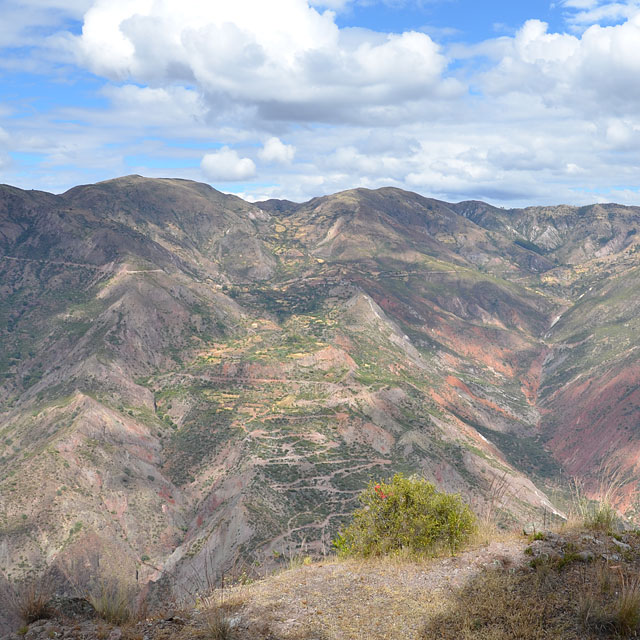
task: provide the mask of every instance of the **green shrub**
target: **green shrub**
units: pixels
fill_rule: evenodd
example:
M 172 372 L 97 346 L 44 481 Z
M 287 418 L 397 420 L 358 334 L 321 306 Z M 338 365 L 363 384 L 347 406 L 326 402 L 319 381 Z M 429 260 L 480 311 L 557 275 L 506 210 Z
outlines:
M 342 531 L 333 543 L 341 556 L 358 555 L 362 556 L 381 555 L 400 550 L 407 550 L 418 553 L 433 553 L 445 546 L 453 555 L 468 538 L 475 528 L 475 516 L 459 496 L 436 491 L 434 485 L 417 476 L 407 477 L 397 473 L 388 483 L 370 483 L 360 497 L 362 507 L 355 512 L 352 523 Z
M 596 503 L 585 517 L 585 526 L 591 529 L 608 533 L 614 530 L 618 523 L 619 519 L 617 512 L 610 502 L 604 500 Z

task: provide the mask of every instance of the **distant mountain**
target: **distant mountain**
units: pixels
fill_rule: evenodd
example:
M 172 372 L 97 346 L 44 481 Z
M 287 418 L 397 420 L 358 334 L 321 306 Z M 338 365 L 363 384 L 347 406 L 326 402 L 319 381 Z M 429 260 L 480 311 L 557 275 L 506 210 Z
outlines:
M 395 471 L 418 472 L 445 489 L 461 492 L 480 512 L 492 510 L 507 523 L 561 514 L 563 493 L 574 476 L 595 496 L 601 482 L 618 481 L 618 506 L 633 518 L 637 512 L 640 444 L 639 242 L 640 208 L 615 205 L 539 207 L 506 211 L 477 201 L 449 204 L 393 188 L 350 190 L 301 204 L 275 200 L 252 204 L 192 181 L 130 177 L 74 188 L 61 196 L 0 186 L 0 568 L 12 581 L 56 563 L 64 572 L 78 566 L 123 571 L 149 582 L 168 574 L 177 585 L 205 565 L 214 573 L 253 562 L 269 562 L 302 546 L 317 554 L 329 551 L 333 535 L 355 507 L 357 494 L 370 479 L 388 477 Z

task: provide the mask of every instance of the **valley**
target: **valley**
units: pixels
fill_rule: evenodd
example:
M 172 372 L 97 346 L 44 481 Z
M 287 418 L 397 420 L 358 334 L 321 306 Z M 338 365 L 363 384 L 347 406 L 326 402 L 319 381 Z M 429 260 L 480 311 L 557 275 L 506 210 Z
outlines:
M 249 203 L 193 181 L 129 177 L 73 188 L 60 196 L 0 186 L 0 570 L 11 582 L 53 566 L 70 580 L 83 568 L 135 575 L 159 591 L 178 590 L 203 566 L 216 574 L 275 564 L 301 549 L 315 557 L 331 553 L 331 541 L 356 506 L 356 496 L 369 481 L 399 472 L 418 473 L 447 491 L 460 492 L 480 515 L 490 514 L 506 524 L 561 517 L 571 480 L 576 479 L 591 496 L 614 483 L 616 506 L 632 520 L 638 514 L 640 441 L 640 363 L 637 340 L 640 208 L 606 205 L 501 209 L 479 202 L 445 203 L 393 188 L 351 190 L 299 204 L 283 201 Z

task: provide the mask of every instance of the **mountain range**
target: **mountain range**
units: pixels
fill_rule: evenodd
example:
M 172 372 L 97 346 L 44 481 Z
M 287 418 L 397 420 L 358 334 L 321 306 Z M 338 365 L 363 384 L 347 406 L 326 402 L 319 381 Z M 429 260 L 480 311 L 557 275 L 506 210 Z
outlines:
M 357 494 L 370 482 L 399 472 L 420 474 L 441 488 L 461 493 L 479 514 L 510 523 L 562 518 L 571 484 L 592 495 L 614 486 L 616 507 L 633 520 L 638 514 L 640 442 L 640 313 L 640 208 L 609 204 L 502 209 L 476 200 L 451 204 L 393 188 L 349 190 L 300 204 L 281 200 L 251 203 L 192 181 L 131 176 L 72 189 L 60 195 L 0 186 L 0 574 L 12 582 L 54 566 L 66 576 L 84 570 L 125 573 L 162 590 L 180 589 L 205 567 L 213 575 L 274 563 L 303 549 L 310 554 L 329 554 L 333 537 L 357 505 Z

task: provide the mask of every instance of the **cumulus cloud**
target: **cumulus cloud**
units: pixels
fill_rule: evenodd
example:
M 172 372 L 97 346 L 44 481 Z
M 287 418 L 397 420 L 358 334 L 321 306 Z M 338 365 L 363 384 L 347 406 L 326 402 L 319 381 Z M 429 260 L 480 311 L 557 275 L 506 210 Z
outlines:
M 289 164 L 292 162 L 295 155 L 295 147 L 292 145 L 285 145 L 278 137 L 270 137 L 265 143 L 258 155 L 262 161 L 283 164 Z
M 567 108 L 593 118 L 601 114 L 604 105 L 609 116 L 637 113 L 640 96 L 640 85 L 632 80 L 640 71 L 640 12 L 621 24 L 605 27 L 594 25 L 585 30 L 580 37 L 568 34 L 549 33 L 547 24 L 537 20 L 529 20 L 506 45 L 500 62 L 484 76 L 484 89 L 492 94 L 525 93 L 534 95 L 550 107 Z
M 211 181 L 230 182 L 247 180 L 254 177 L 256 173 L 255 163 L 249 158 L 241 158 L 237 152 L 226 146 L 215 152 L 206 154 L 202 159 L 201 166 L 203 172 Z
M 634 81 L 640 71 L 640 1 L 567 0 L 561 4 L 567 27 L 555 32 L 540 20 L 530 20 L 513 35 L 494 37 L 474 45 L 439 47 L 437 39 L 452 35 L 450 29 L 390 34 L 359 28 L 338 28 L 336 12 L 377 1 L 397 6 L 420 0 L 241 0 L 233 2 L 185 0 L 3 0 L 16 16 L 17 31 L 0 24 L 0 44 L 34 46 L 33 33 L 48 31 L 46 53 L 21 55 L 19 62 L 42 74 L 41 61 L 72 63 L 105 79 L 94 105 L 73 102 L 20 119 L 8 116 L 24 111 L 24 100 L 0 104 L 0 124 L 11 131 L 9 139 L 0 132 L 0 151 L 25 153 L 31 160 L 27 172 L 14 161 L 3 168 L 3 181 L 54 189 L 134 171 L 148 175 L 173 175 L 218 183 L 251 181 L 260 172 L 255 192 L 241 184 L 246 197 L 284 197 L 299 200 L 351 187 L 400 186 L 445 199 L 484 198 L 504 203 L 588 202 L 598 198 L 635 197 L 633 188 L 606 193 L 606 185 L 635 185 L 640 167 L 640 85 Z M 78 19 L 82 19 L 82 34 L 72 35 L 61 31 Z M 216 141 L 227 146 L 207 154 L 204 141 Z
M 447 62 L 438 45 L 425 33 L 382 34 L 361 29 L 338 29 L 331 11 L 320 12 L 303 0 L 274 0 L 270 2 L 243 0 L 228 3 L 191 0 L 97 0 L 85 16 L 81 36 L 68 36 L 79 62 L 95 73 L 115 81 L 133 80 L 153 87 L 175 82 L 198 86 L 215 110 L 238 104 L 250 105 L 267 119 L 289 119 L 294 112 L 302 119 L 325 121 L 335 119 L 335 114 L 374 106 L 395 104 L 399 101 L 446 97 L 460 88 L 454 80 L 443 78 Z

